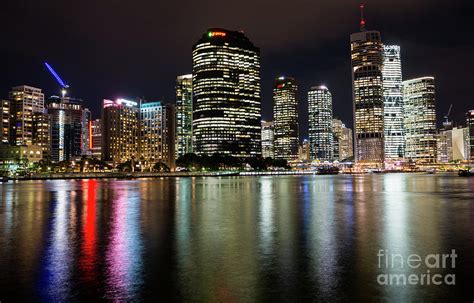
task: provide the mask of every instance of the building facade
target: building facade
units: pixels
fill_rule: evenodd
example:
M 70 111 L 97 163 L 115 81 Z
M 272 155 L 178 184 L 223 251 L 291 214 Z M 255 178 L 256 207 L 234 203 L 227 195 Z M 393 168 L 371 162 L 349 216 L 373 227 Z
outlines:
M 193 108 L 192 85 L 192 75 L 190 74 L 178 76 L 176 82 L 176 148 L 175 146 L 176 154 L 176 158 L 193 152 L 192 145 L 192 122 Z
M 468 157 L 470 161 L 474 161 L 474 110 L 470 110 L 466 115 L 466 119 L 468 131 L 469 143 L 468 151 L 469 153 Z
M 54 162 L 66 161 L 79 159 L 82 155 L 82 145 L 83 127 L 82 123 L 83 115 L 83 111 L 82 100 L 68 97 L 61 97 L 53 96 L 48 99 L 47 110 L 51 120 L 51 160 Z
M 333 119 L 333 124 L 334 142 L 334 159 L 340 161 L 345 161 L 353 157 L 353 138 L 352 129 L 348 128 L 343 124 L 341 120 L 337 119 Z
M 166 104 L 164 107 L 162 122 L 163 120 L 163 156 L 164 162 L 172 172 L 176 167 L 175 161 L 176 157 L 176 153 L 175 148 L 176 144 L 176 110 L 174 104 Z
M 38 112 L 43 113 L 44 111 L 44 95 L 41 89 L 29 86 L 23 85 L 21 86 L 13 87 L 9 94 L 12 117 L 12 124 L 10 144 L 17 145 L 31 145 L 33 140 L 33 114 Z
M 329 161 L 333 161 L 334 157 L 333 153 L 334 149 L 333 126 L 332 95 L 326 86 L 316 86 L 311 88 L 308 94 L 309 136 L 310 156 L 311 160 Z
M 303 161 L 310 161 L 311 158 L 310 153 L 310 145 L 309 140 L 305 139 L 304 139 L 302 143 L 302 144 L 299 145 L 298 156 L 298 160 Z
M 384 109 L 384 150 L 385 160 L 389 161 L 397 160 L 404 157 L 404 147 L 405 143 L 403 121 L 403 106 L 402 83 L 402 71 L 400 50 L 400 46 L 396 45 L 384 45 L 384 60 L 382 73 L 383 77 Z
M 435 81 L 433 77 L 424 77 L 410 80 L 403 81 L 404 113 L 404 123 L 406 144 L 405 151 L 405 157 L 418 163 L 435 163 L 437 159 L 436 119 L 435 98 Z
M 34 145 L 39 146 L 42 151 L 42 158 L 51 160 L 51 153 L 51 124 L 50 115 L 46 113 L 41 112 L 37 112 L 33 114 L 32 141 Z
M 376 31 L 361 31 L 350 36 L 351 46 L 351 58 L 353 90 L 353 103 L 355 132 L 355 159 L 358 164 L 368 167 L 379 168 L 383 166 L 384 158 L 384 103 L 383 80 L 382 70 L 383 66 L 383 47 L 380 32 Z
M 122 163 L 134 159 L 139 160 L 140 133 L 140 110 L 137 102 L 131 101 L 125 99 L 109 100 L 103 100 L 102 117 L 102 160 L 117 163 Z
M 0 144 L 10 144 L 10 135 L 11 119 L 11 115 L 10 100 L 1 100 L 0 98 Z
M 91 139 L 91 148 L 92 156 L 98 159 L 102 159 L 102 123 L 101 119 L 94 119 L 96 120 L 92 120 L 91 119 L 89 128 Z
M 156 102 L 152 102 L 142 103 L 140 106 L 140 120 L 141 124 L 140 147 L 140 157 L 152 165 L 158 162 L 164 162 L 163 155 L 163 144 L 164 140 L 163 133 L 163 117 L 164 105 L 158 101 Z
M 262 157 L 265 158 L 274 158 L 274 131 L 273 122 L 271 121 L 262 121 L 261 124 L 262 130 L 261 135 L 262 153 Z
M 299 135 L 298 120 L 297 85 L 295 79 L 288 77 L 279 77 L 274 80 L 273 95 L 273 113 L 274 135 L 274 155 L 276 159 L 295 160 L 298 158 Z
M 197 154 L 206 154 L 221 153 L 241 158 L 245 158 L 261 154 L 261 132 L 260 59 L 260 51 L 243 33 L 221 29 L 209 29 L 193 47 L 193 86 L 193 151 Z

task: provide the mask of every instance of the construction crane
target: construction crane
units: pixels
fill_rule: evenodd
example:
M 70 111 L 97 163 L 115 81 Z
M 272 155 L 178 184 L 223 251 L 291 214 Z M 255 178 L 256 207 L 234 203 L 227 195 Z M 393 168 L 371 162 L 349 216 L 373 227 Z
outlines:
M 445 122 L 444 120 L 443 125 L 445 128 L 446 129 L 452 125 L 452 122 L 448 120 L 453 106 L 453 104 L 450 104 L 450 106 L 447 112 L 444 116 Z
M 67 92 L 67 90 L 69 87 L 69 85 L 67 85 L 50 65 L 46 62 L 44 62 L 45 65 L 48 70 L 56 80 L 61 87 L 61 93 L 63 98 L 64 98 Z

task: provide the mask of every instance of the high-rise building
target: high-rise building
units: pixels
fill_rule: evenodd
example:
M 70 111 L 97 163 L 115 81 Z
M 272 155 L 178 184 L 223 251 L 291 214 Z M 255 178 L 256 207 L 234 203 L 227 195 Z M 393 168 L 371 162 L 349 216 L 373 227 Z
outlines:
M 103 100 L 102 117 L 102 159 L 106 161 L 112 161 L 116 163 L 122 163 L 128 161 L 139 159 L 140 131 L 140 110 L 137 102 L 131 101 L 125 99 L 109 100 Z
M 82 134 L 81 143 L 82 155 L 85 156 L 91 156 L 92 154 L 92 149 L 91 151 L 92 146 L 90 129 L 89 127 L 91 119 L 91 113 L 89 109 L 85 107 L 82 111 L 82 117 L 81 122 Z
M 380 32 L 376 31 L 365 31 L 362 25 L 361 32 L 355 33 L 350 36 L 351 46 L 352 77 L 353 85 L 353 102 L 355 131 L 355 159 L 358 164 L 368 167 L 382 167 L 384 160 L 384 104 L 383 81 L 382 71 L 383 65 L 383 47 Z
M 401 65 L 400 46 L 394 45 L 384 45 L 384 61 L 382 73 L 383 77 L 384 107 L 384 152 L 386 161 L 394 160 L 403 158 L 404 154 L 404 146 L 405 140 L 403 130 L 403 107 L 402 84 L 402 72 Z
M 89 132 L 90 132 L 91 139 L 90 139 L 92 144 L 91 146 L 92 156 L 98 159 L 102 159 L 102 124 L 101 119 L 90 120 Z
M 452 127 L 454 128 L 441 130 L 440 131 L 437 137 L 437 159 L 438 163 L 447 163 L 455 161 L 464 161 L 469 159 L 469 137 L 468 135 L 470 130 L 466 127 Z
M 193 109 L 193 151 L 198 154 L 205 154 L 222 153 L 238 157 L 245 158 L 261 154 L 261 124 L 260 67 L 260 50 L 241 32 L 231 31 L 223 29 L 209 29 L 193 47 Z
M 21 86 L 13 87 L 9 94 L 9 98 L 11 101 L 12 122 L 12 126 L 11 139 L 10 143 L 14 145 L 31 145 L 33 140 L 33 114 L 39 112 L 44 113 L 44 95 L 41 89 L 29 86 L 23 85 Z
M 10 133 L 11 119 L 11 115 L 10 100 L 1 100 L 0 98 L 0 144 L 9 144 L 10 142 Z
M 310 156 L 312 160 L 329 161 L 333 161 L 333 151 L 334 147 L 333 132 L 333 128 L 332 124 L 333 120 L 332 103 L 332 95 L 326 86 L 313 86 L 308 93 L 309 134 Z
M 273 95 L 273 113 L 274 135 L 274 154 L 276 159 L 296 160 L 298 156 L 299 137 L 298 120 L 297 85 L 295 79 L 288 77 L 279 77 L 274 80 Z
M 405 151 L 405 157 L 416 162 L 423 163 L 435 163 L 437 160 L 436 118 L 435 101 L 435 81 L 433 77 L 423 77 L 404 81 L 403 84 L 404 111 L 404 123 L 406 144 Z
M 58 162 L 68 160 L 74 160 L 79 159 L 82 155 L 82 145 L 83 127 L 82 123 L 83 117 L 83 111 L 82 100 L 69 97 L 63 97 L 53 96 L 48 99 L 47 110 L 51 120 L 51 158 L 53 162 Z
M 51 126 L 50 115 L 46 113 L 41 112 L 33 113 L 32 128 L 32 144 L 40 147 L 42 151 L 42 157 L 48 160 L 51 155 Z
M 159 101 L 142 103 L 140 107 L 141 133 L 140 140 L 141 140 L 140 147 L 140 155 L 146 161 L 152 165 L 158 162 L 165 162 L 163 158 L 163 148 L 164 140 L 163 127 L 164 105 Z
M 262 155 L 263 158 L 274 158 L 274 131 L 273 122 L 271 121 L 262 121 L 261 123 L 262 129 L 261 133 Z
M 469 147 L 468 149 L 469 153 L 468 157 L 470 161 L 474 161 L 474 110 L 469 110 L 466 115 L 466 119 L 468 131 L 469 141 Z
M 344 161 L 353 157 L 353 139 L 352 130 L 344 125 L 341 120 L 337 119 L 333 119 L 333 129 L 335 142 L 334 147 L 335 145 L 334 159 L 340 161 Z
M 193 112 L 192 81 L 192 77 L 191 73 L 186 75 L 177 76 L 176 85 L 176 158 L 192 152 L 192 118 Z
M 303 161 L 309 161 L 310 159 L 310 144 L 308 140 L 306 139 L 305 138 L 300 146 L 299 144 L 298 156 L 298 160 Z
M 162 122 L 163 120 L 163 156 L 164 162 L 168 167 L 172 171 L 174 171 L 176 166 L 175 162 L 176 156 L 175 158 L 176 153 L 175 149 L 176 137 L 176 112 L 174 104 L 166 104 L 164 107 Z

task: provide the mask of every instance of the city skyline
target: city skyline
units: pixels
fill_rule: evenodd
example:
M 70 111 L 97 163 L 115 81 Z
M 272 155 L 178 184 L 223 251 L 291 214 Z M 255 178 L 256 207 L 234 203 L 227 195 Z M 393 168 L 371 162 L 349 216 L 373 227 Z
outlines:
M 73 50 L 70 57 L 57 51 L 48 51 L 46 43 L 39 43 L 37 54 L 27 50 L 15 56 L 22 56 L 22 61 L 15 60 L 10 53 L 6 53 L 8 73 L 0 78 L 4 90 L 23 83 L 42 88 L 48 95 L 59 94 L 59 89 L 41 65 L 43 60 L 49 60 L 68 81 L 71 85 L 71 96 L 84 99 L 87 107 L 91 108 L 94 119 L 99 116 L 100 103 L 103 98 L 118 97 L 132 98 L 139 96 L 149 100 L 162 100 L 166 103 L 174 103 L 174 84 L 176 76 L 190 72 L 191 64 L 189 50 L 193 42 L 199 37 L 199 33 L 212 25 L 222 25 L 212 20 L 188 32 L 174 44 L 160 46 L 156 51 L 161 54 L 163 47 L 171 48 L 176 55 L 169 53 L 169 60 L 165 60 L 166 56 L 155 58 L 148 50 L 143 56 L 152 66 L 146 67 L 129 52 L 130 63 L 121 66 L 118 62 L 127 58 L 121 49 L 115 51 L 103 62 L 103 55 L 100 51 L 94 55 L 87 51 L 84 55 L 89 61 L 76 64 L 77 52 L 82 49 L 88 50 L 90 45 L 86 44 Z M 346 109 L 351 103 L 350 76 L 346 75 L 351 62 L 347 59 L 347 34 L 357 30 L 358 10 L 358 3 L 348 3 L 343 10 L 328 7 L 328 12 L 342 14 L 348 18 L 339 24 L 330 38 L 319 29 L 314 34 L 306 35 L 304 41 L 300 35 L 285 35 L 286 39 L 276 36 L 266 37 L 273 34 L 267 29 L 260 29 L 247 25 L 248 21 L 243 15 L 241 27 L 235 19 L 229 24 L 221 21 L 224 28 L 244 30 L 251 40 L 262 49 L 262 89 L 263 119 L 271 119 L 271 81 L 277 75 L 291 75 L 297 79 L 300 87 L 298 95 L 303 109 L 300 116 L 307 116 L 305 92 L 313 85 L 320 83 L 332 88 L 334 103 L 334 115 L 352 127 L 352 113 Z M 431 32 L 443 33 L 444 28 L 430 20 L 443 13 L 427 3 L 426 12 L 420 12 L 421 8 L 416 5 L 406 25 L 397 19 L 406 19 L 401 10 L 397 11 L 393 5 L 382 2 L 375 4 L 367 3 L 367 29 L 376 28 L 383 33 L 384 42 L 400 45 L 403 50 L 403 69 L 405 78 L 414 78 L 422 76 L 433 76 L 438 80 L 437 117 L 440 122 L 450 103 L 454 103 L 452 116 L 454 120 L 462 123 L 470 102 L 474 97 L 474 93 L 468 89 L 454 90 L 454 81 L 449 75 L 459 71 L 460 78 L 470 79 L 464 70 L 470 70 L 464 65 L 472 62 L 468 57 L 464 64 L 450 62 L 450 58 L 437 63 L 437 59 L 441 54 L 443 41 L 452 47 L 458 47 L 463 45 L 461 55 L 472 56 L 472 52 L 467 51 L 472 47 L 472 42 L 459 39 L 451 35 L 436 35 Z M 464 5 L 459 1 L 444 6 L 444 10 L 460 10 Z M 417 16 L 428 23 L 417 28 L 414 24 L 413 16 Z M 459 12 L 453 19 L 457 25 L 468 21 Z M 153 73 L 148 72 L 151 67 L 167 61 L 168 68 L 156 68 Z M 282 40 L 289 40 L 283 43 L 298 45 L 294 50 L 288 51 L 288 46 L 280 46 Z M 307 137 L 307 125 L 302 124 L 300 130 L 303 139 Z M 300 31 L 308 32 L 312 27 L 300 25 Z M 122 52 L 121 60 L 116 60 L 117 52 Z M 126 71 L 138 72 L 138 77 Z M 90 68 L 90 62 L 95 62 L 94 69 Z M 9 12 L 16 14 L 13 6 Z M 454 34 L 461 36 L 462 30 Z M 316 8 L 325 6 L 316 4 Z M 450 41 L 457 41 L 454 46 Z M 100 68 L 105 64 L 107 68 Z

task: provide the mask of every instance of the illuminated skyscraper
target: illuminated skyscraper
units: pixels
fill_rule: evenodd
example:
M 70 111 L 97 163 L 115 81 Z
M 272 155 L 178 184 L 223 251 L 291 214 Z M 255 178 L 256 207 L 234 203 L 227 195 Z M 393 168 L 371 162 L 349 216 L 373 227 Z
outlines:
M 158 102 L 152 102 L 142 103 L 140 107 L 141 136 L 140 155 L 146 161 L 152 164 L 152 165 L 157 162 L 164 162 L 163 157 L 163 114 L 164 109 L 161 102 L 157 101 Z
M 38 112 L 43 113 L 44 111 L 44 95 L 41 89 L 29 86 L 23 85 L 21 86 L 13 87 L 9 94 L 9 98 L 11 101 L 11 111 L 13 115 L 12 123 L 11 144 L 16 145 L 32 145 L 33 123 L 33 114 Z
M 100 119 L 96 119 L 91 121 L 90 122 L 90 133 L 92 145 L 91 144 L 92 156 L 98 159 L 102 159 L 102 123 Z
M 63 97 L 53 96 L 48 98 L 47 111 L 51 120 L 51 157 L 52 161 L 57 162 L 68 160 L 74 160 L 78 159 L 82 156 L 83 116 L 83 111 L 82 100 L 68 97 Z
M 175 149 L 176 137 L 176 112 L 174 104 L 166 104 L 164 107 L 162 122 L 163 120 L 163 156 L 164 162 L 172 172 L 175 170 L 175 166 L 176 153 Z
M 420 78 L 409 80 L 403 82 L 404 114 L 404 122 L 406 143 L 405 152 L 405 157 L 420 163 L 434 163 L 437 161 L 436 122 L 435 97 L 435 84 L 433 76 Z
M 46 113 L 41 112 L 37 112 L 33 114 L 32 135 L 32 144 L 40 147 L 42 151 L 42 157 L 46 159 L 51 156 L 51 124 L 50 115 Z
M 10 142 L 10 136 L 11 116 L 11 109 L 10 105 L 11 101 L 9 100 L 1 100 L 0 98 L 0 144 L 9 144 Z
M 310 154 L 311 160 L 329 161 L 333 161 L 333 151 L 334 147 L 332 122 L 333 118 L 332 109 L 332 95 L 326 86 L 313 86 L 308 93 L 308 103 L 309 125 L 309 138 Z
M 198 154 L 204 154 L 223 153 L 229 155 L 244 158 L 261 154 L 261 125 L 260 68 L 260 51 L 243 33 L 221 29 L 209 29 L 193 47 L 193 93 L 194 97 L 193 120 L 193 151 Z
M 466 117 L 468 132 L 469 141 L 468 146 L 468 157 L 470 161 L 474 161 L 474 110 L 471 110 L 467 112 Z
M 302 144 L 299 145 L 298 156 L 298 160 L 303 161 L 309 161 L 311 157 L 310 156 L 310 145 L 308 140 L 306 139 L 304 139 L 302 143 Z
M 273 122 L 271 121 L 263 121 L 261 122 L 262 128 L 261 138 L 262 146 L 262 157 L 265 158 L 271 157 L 272 159 L 274 156 L 274 133 Z
M 384 160 L 384 102 L 382 70 L 383 64 L 383 46 L 381 40 L 381 34 L 377 31 L 364 31 L 365 22 L 361 21 L 361 32 L 355 33 L 350 36 L 351 44 L 352 77 L 353 83 L 353 99 L 355 134 L 355 158 L 357 163 L 369 167 L 382 167 Z
M 384 142 L 385 150 L 384 152 L 386 160 L 393 160 L 403 158 L 404 154 L 404 144 L 405 142 L 403 130 L 403 107 L 402 84 L 402 74 L 400 52 L 400 47 L 396 45 L 384 45 L 383 85 L 384 93 Z
M 176 154 L 176 158 L 188 153 L 192 153 L 192 116 L 193 110 L 192 87 L 192 77 L 191 73 L 186 75 L 178 76 L 176 83 Z
M 333 128 L 334 138 L 335 154 L 334 159 L 339 161 L 343 161 L 353 157 L 353 134 L 352 129 L 348 128 L 343 124 L 341 120 L 337 119 L 333 119 Z
M 82 112 L 81 127 L 82 128 L 81 133 L 81 145 L 82 155 L 87 156 L 91 156 L 92 154 L 92 146 L 90 130 L 89 125 L 90 125 L 91 117 L 91 113 L 89 109 L 87 108 L 83 108 Z
M 273 112 L 274 134 L 274 150 L 275 158 L 278 159 L 294 160 L 298 158 L 299 135 L 298 126 L 298 104 L 296 95 L 297 91 L 297 86 L 295 80 L 289 77 L 280 77 L 274 80 L 273 97 Z
M 116 163 L 122 163 L 134 159 L 139 160 L 140 130 L 140 110 L 137 102 L 122 99 L 118 99 L 114 101 L 105 99 L 103 100 L 102 119 L 102 158 L 106 161 L 112 161 Z

